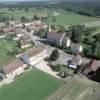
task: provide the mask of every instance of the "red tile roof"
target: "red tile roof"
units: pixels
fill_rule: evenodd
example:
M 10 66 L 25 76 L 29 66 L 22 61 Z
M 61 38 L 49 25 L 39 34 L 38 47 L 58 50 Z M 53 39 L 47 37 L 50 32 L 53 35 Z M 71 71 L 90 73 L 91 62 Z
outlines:
M 45 50 L 45 45 L 41 44 L 43 45 L 41 45 L 37 47 L 35 47 L 29 50 L 27 53 L 30 58 L 34 56 L 39 54 L 40 53 Z
M 19 60 L 15 60 L 8 64 L 3 68 L 4 73 L 7 74 L 8 74 L 13 71 L 22 66 L 23 66 L 24 63 L 20 60 L 18 59 Z
M 88 73 L 94 71 L 95 72 L 100 66 L 100 61 L 94 60 L 93 60 L 89 62 L 85 67 L 82 72 L 86 75 L 88 75 Z

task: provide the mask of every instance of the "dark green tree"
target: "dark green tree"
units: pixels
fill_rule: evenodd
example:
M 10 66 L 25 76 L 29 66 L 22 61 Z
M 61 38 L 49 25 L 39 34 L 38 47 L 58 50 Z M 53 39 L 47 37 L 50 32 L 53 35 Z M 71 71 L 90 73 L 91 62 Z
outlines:
M 0 30 L 0 34 L 1 34 L 5 33 L 2 27 Z
M 100 59 L 100 42 L 97 41 L 97 42 L 93 44 L 92 48 L 92 52 L 93 56 L 97 58 L 98 59 Z
M 38 34 L 40 38 L 44 38 L 46 35 L 46 30 L 44 29 L 40 29 L 38 32 Z
M 96 72 L 96 80 L 100 82 L 100 67 L 99 67 Z
M 84 37 L 85 27 L 84 25 L 76 25 L 74 26 L 70 26 L 69 29 L 71 33 L 71 39 L 75 42 L 79 43 L 83 42 Z
M 29 20 L 24 16 L 21 17 L 21 22 L 27 22 Z
M 28 12 L 29 10 L 29 8 L 27 7 L 23 9 L 26 11 L 24 12 Z
M 56 50 L 53 50 L 50 56 L 50 60 L 55 61 L 59 58 L 59 53 L 58 49 L 54 49 Z

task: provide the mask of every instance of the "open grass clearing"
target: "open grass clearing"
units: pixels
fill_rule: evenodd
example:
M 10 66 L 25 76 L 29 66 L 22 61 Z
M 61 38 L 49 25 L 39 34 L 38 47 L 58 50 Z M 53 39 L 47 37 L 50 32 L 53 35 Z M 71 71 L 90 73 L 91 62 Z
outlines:
M 51 24 L 60 25 L 72 25 L 79 24 L 92 22 L 96 21 L 100 21 L 100 19 L 92 17 L 85 16 L 81 15 L 71 12 L 60 9 L 61 10 L 58 10 L 59 15 L 54 17 L 56 18 L 56 21 L 52 21 L 52 18 L 49 19 L 49 21 Z
M 46 98 L 56 91 L 56 90 L 60 88 L 63 83 L 59 80 L 58 80 L 51 76 L 37 69 L 33 69 L 30 71 L 25 73 L 19 77 L 17 77 L 15 81 L 12 83 L 8 85 L 2 86 L 0 89 L 0 99 L 3 100 L 46 100 Z
M 6 64 L 9 62 L 14 59 L 14 57 L 8 54 L 8 51 L 12 51 L 14 47 L 15 45 L 16 47 L 16 41 L 10 40 L 5 39 L 7 38 L 3 38 L 1 39 L 0 40 L 0 67 L 4 67 L 2 66 Z

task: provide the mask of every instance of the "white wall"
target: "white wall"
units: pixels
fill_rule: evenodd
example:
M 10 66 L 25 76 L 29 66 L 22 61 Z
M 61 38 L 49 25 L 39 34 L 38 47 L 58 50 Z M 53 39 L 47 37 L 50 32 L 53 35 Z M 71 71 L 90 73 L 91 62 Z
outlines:
M 30 58 L 29 61 L 31 62 L 28 62 L 32 65 L 34 65 L 45 58 L 47 56 L 46 51 L 45 49 L 44 51 L 39 54 L 35 56 Z

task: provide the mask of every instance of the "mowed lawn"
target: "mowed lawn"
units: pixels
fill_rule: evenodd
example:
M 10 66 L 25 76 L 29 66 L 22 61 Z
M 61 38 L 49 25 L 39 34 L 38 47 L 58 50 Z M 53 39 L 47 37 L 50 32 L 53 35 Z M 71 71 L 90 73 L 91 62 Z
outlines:
M 34 68 L 35 69 L 33 69 L 30 71 L 23 74 L 22 76 L 18 77 L 17 78 L 14 82 L 8 85 L 6 85 L 0 88 L 0 99 L 3 100 L 45 100 L 58 89 L 60 88 L 63 83 L 59 80 L 58 80 L 51 76 L 39 70 Z
M 2 66 L 6 64 L 9 62 L 15 58 L 7 53 L 10 51 L 13 51 L 11 50 L 15 47 L 13 46 L 16 46 L 16 41 L 8 40 L 4 38 L 2 39 L 0 39 L 0 67 L 4 67 Z

